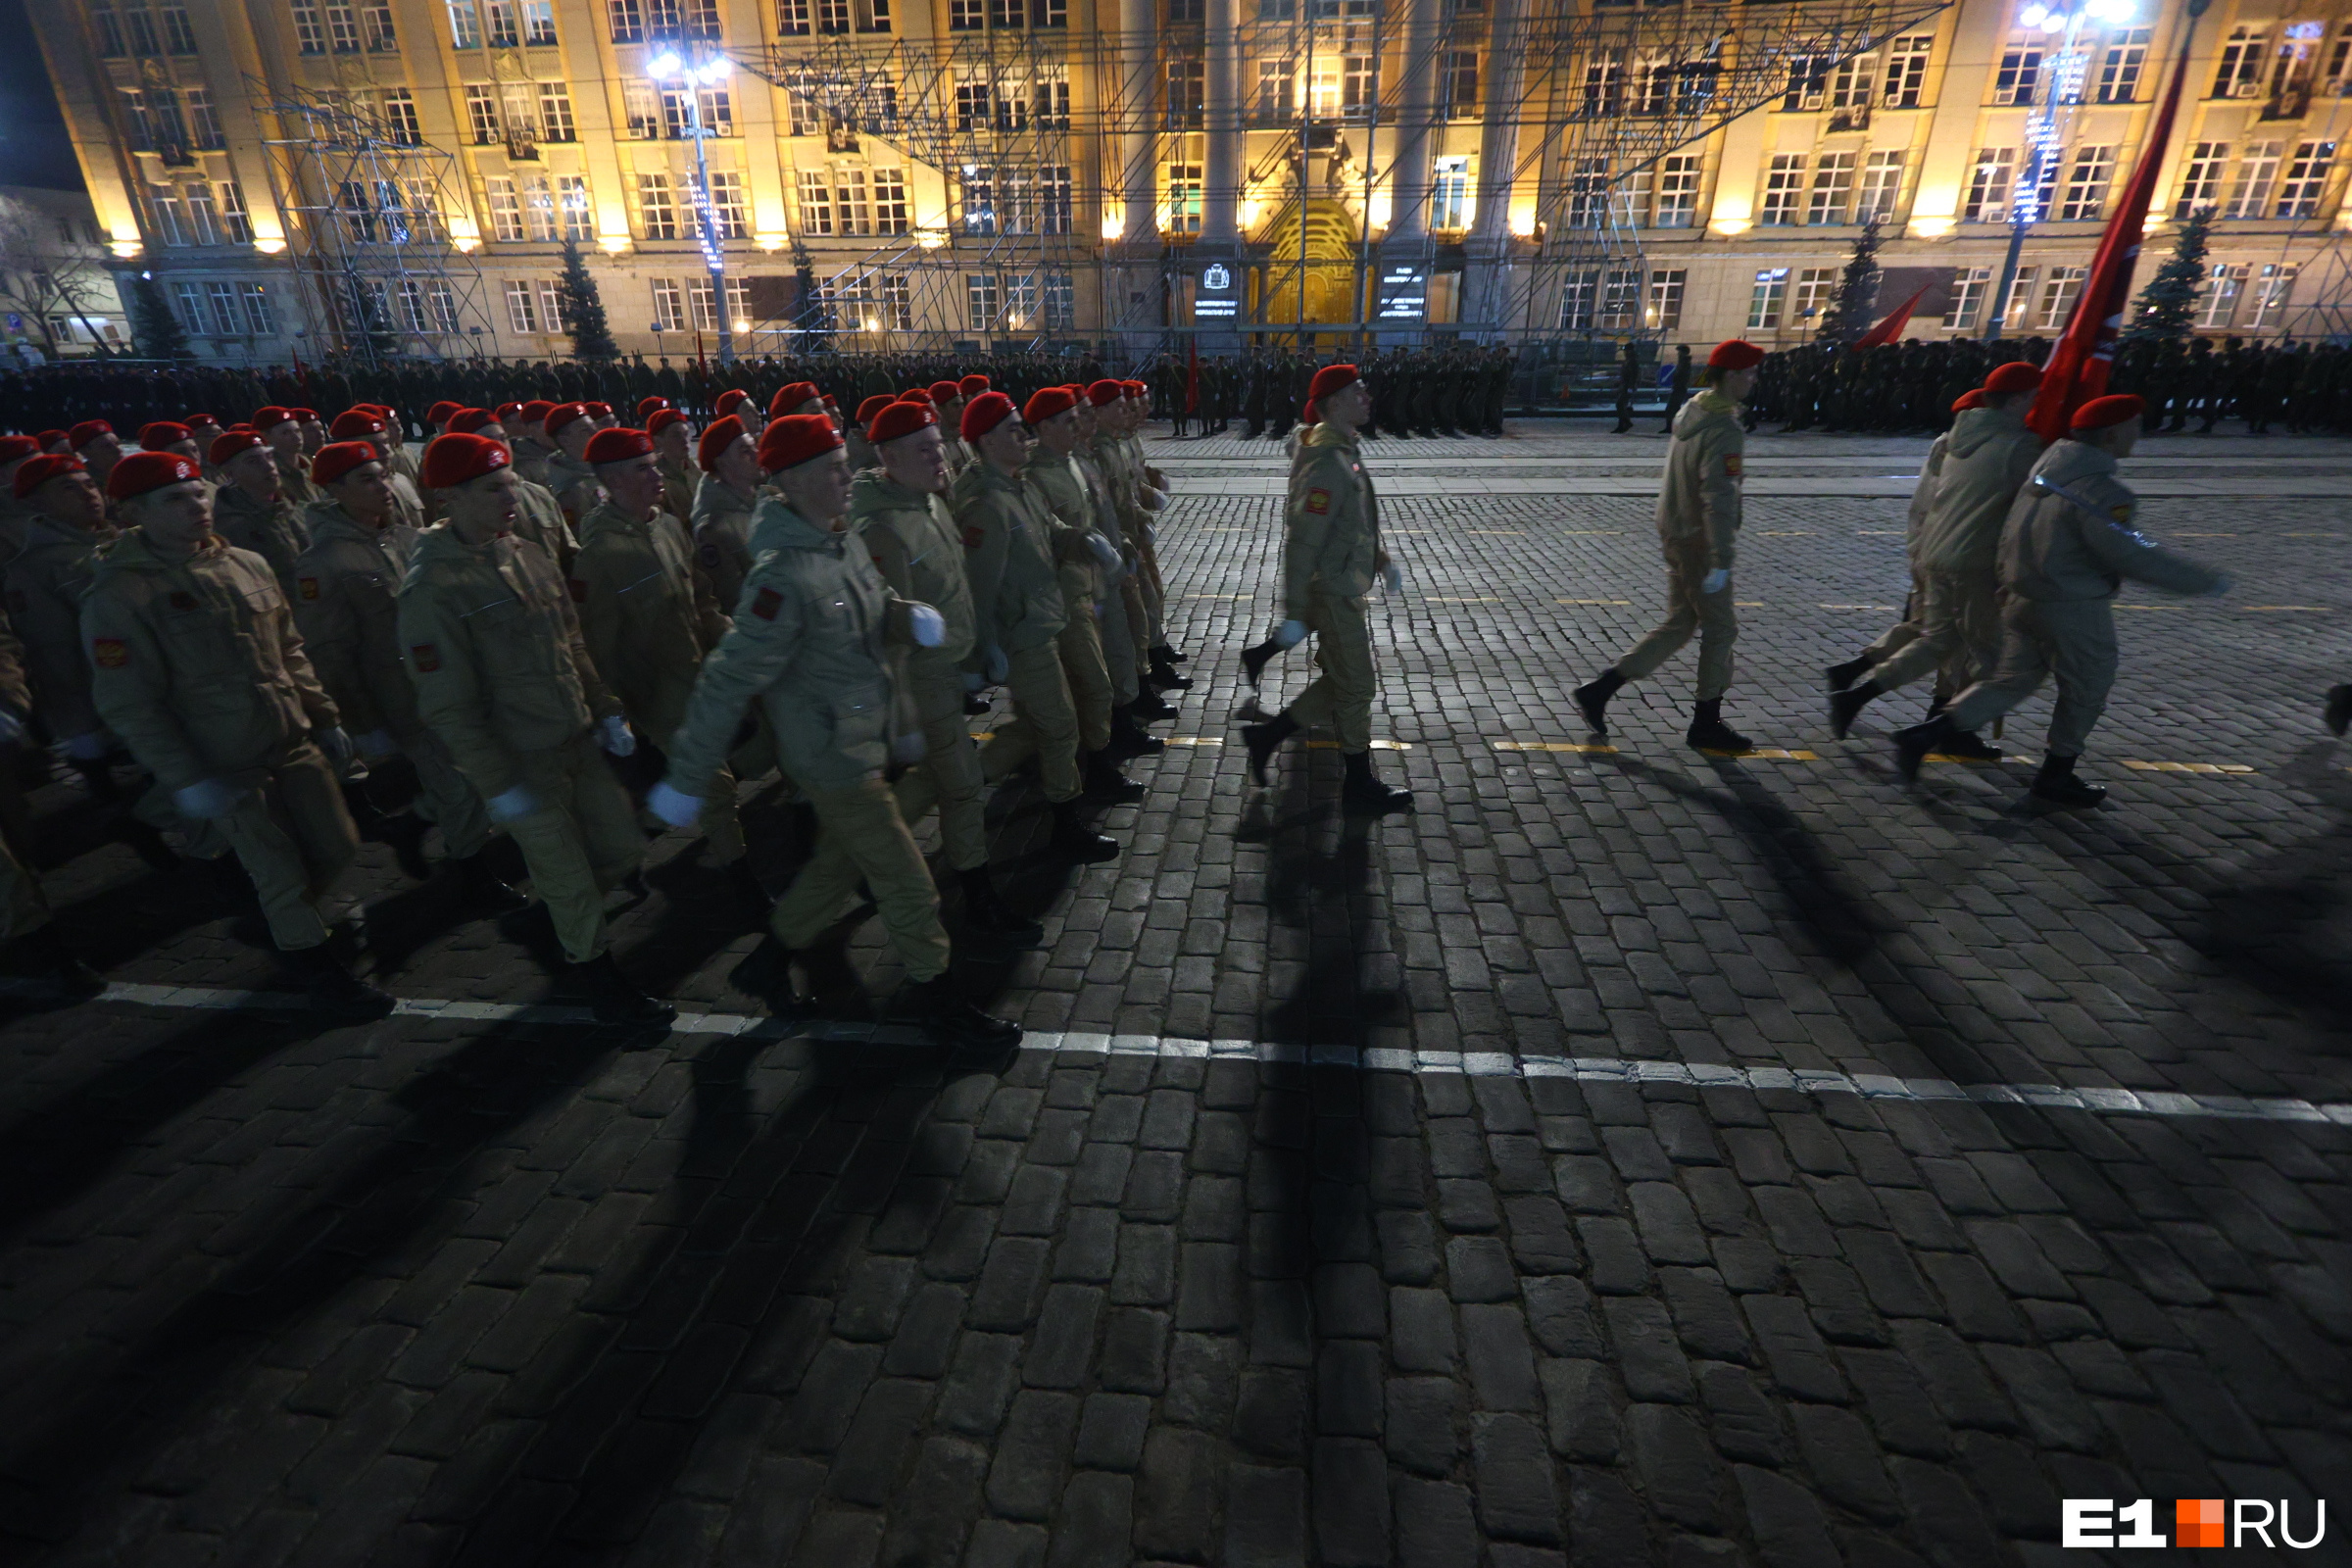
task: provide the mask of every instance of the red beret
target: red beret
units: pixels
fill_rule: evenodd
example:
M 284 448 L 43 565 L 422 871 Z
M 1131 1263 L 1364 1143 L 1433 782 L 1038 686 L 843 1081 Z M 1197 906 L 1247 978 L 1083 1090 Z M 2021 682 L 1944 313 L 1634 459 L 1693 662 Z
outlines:
M 835 414 L 839 414 L 839 405 L 835 397 L 828 393 L 822 395 L 820 400 L 825 409 Z
M 2103 396 L 2085 403 L 2074 411 L 2070 422 L 2070 431 L 2089 431 L 2113 427 L 2143 415 L 2146 407 L 2144 399 L 2136 395 L 2121 394 Z
M 523 403 L 511 401 L 498 405 L 495 411 L 496 419 L 503 424 L 508 420 L 521 416 L 525 407 Z
M 452 433 L 479 433 L 486 424 L 493 422 L 503 422 L 501 416 L 480 408 L 466 408 L 453 413 L 444 422 L 445 429 Z
M 25 461 L 18 469 L 13 482 L 14 495 L 19 500 L 26 499 L 41 485 L 65 473 L 86 471 L 86 465 L 78 458 L 66 454 L 39 454 Z
M 107 493 L 113 500 L 122 501 L 131 499 L 172 484 L 202 479 L 201 470 L 194 460 L 179 453 L 143 451 L 124 458 L 113 469 L 107 482 Z
M 543 417 L 546 434 L 553 440 L 562 428 L 579 419 L 589 417 L 589 407 L 584 403 L 572 402 L 560 405 L 551 405 Z
M 1104 407 L 1123 398 L 1125 394 L 1123 381 L 1103 379 L 1094 382 L 1088 387 L 1087 396 L 1091 405 L 1098 408 Z
M 855 422 L 861 427 L 867 425 L 873 416 L 896 401 L 890 394 L 876 394 L 863 400 L 857 411 Z
M 62 447 L 70 446 L 69 438 L 66 431 L 59 429 L 49 429 L 36 433 L 34 437 L 43 452 L 51 452 Z
M 523 422 L 534 423 L 542 422 L 557 405 L 544 400 L 530 400 L 523 403 L 519 412 Z
M 964 396 L 960 383 L 955 380 L 943 379 L 931 384 L 928 389 L 930 398 L 935 405 L 956 400 Z
M 1992 394 L 2007 394 L 2036 390 L 2043 378 L 2041 369 L 2028 362 L 2011 362 L 1998 367 L 1984 379 L 1983 391 Z
M 1766 356 L 1766 349 L 1744 340 L 1733 339 L 1721 342 L 1710 352 L 1706 364 L 1709 368 L 1732 370 L 1753 369 Z
M 386 426 L 382 418 L 364 407 L 355 406 L 337 416 L 329 428 L 330 439 L 337 442 L 351 441 L 380 436 L 386 433 Z
M 697 450 L 697 465 L 707 472 L 712 469 L 721 454 L 748 433 L 741 418 L 731 413 L 716 418 L 702 432 Z
M 614 417 L 614 412 L 610 404 L 596 401 L 585 401 L 581 406 L 585 414 L 591 417 L 601 419 Z
M 292 417 L 300 421 L 313 422 L 319 422 L 320 416 L 315 410 L 305 407 L 295 407 L 289 411 Z
M 506 444 L 474 433 L 452 433 L 438 437 L 427 445 L 420 468 L 422 483 L 429 489 L 449 489 L 510 466 L 512 456 Z
M 259 431 L 267 432 L 278 424 L 295 420 L 295 416 L 291 410 L 277 406 L 267 406 L 256 411 L 252 416 L 251 423 Z
M 750 393 L 741 389 L 728 389 L 718 395 L 713 404 L 714 416 L 725 416 L 733 414 L 740 406 L 753 401 Z
M 867 430 L 869 440 L 878 445 L 938 425 L 939 421 L 935 411 L 929 406 L 896 400 L 875 416 Z
M 1360 378 L 1357 367 L 1348 364 L 1325 366 L 1318 369 L 1310 380 L 1308 395 L 1311 401 L 1318 401 L 1333 395 L 1357 382 Z
M 258 433 L 248 429 L 225 432 L 213 440 L 208 453 L 208 461 L 216 467 L 250 450 L 266 449 L 266 443 Z
M 204 426 L 219 426 L 219 422 L 214 416 L 208 413 L 192 413 L 183 416 L 179 422 L 189 426 L 191 430 Z
M 968 397 L 991 389 L 991 381 L 988 375 L 976 372 L 962 376 L 957 384 L 962 395 Z
M 1951 412 L 1956 413 L 1983 408 L 1985 393 L 1983 388 L 1968 390 L 1953 402 Z
M 898 400 L 914 402 L 931 405 L 934 401 L 928 387 L 908 388 L 900 394 Z
M 1007 418 L 1016 416 L 1016 411 L 1009 397 L 1004 393 L 991 391 L 980 394 L 967 402 L 961 414 L 959 433 L 965 442 L 977 441 Z
M 673 408 L 665 406 L 654 412 L 644 427 L 648 434 L 657 436 L 669 426 L 689 424 L 687 416 Z
M 785 415 L 768 424 L 758 445 L 758 458 L 762 470 L 772 473 L 787 469 L 843 448 L 846 443 L 829 418 L 819 415 Z
M 812 382 L 804 380 L 789 383 L 779 389 L 771 400 L 767 411 L 771 419 L 797 413 L 804 403 L 822 400 L 819 390 Z
M 69 445 L 77 451 L 101 435 L 114 433 L 112 425 L 101 418 L 78 422 L 68 433 Z
M 353 407 L 364 410 L 388 420 L 392 413 L 390 406 L 370 403 L 354 404 Z
M 642 421 L 646 420 L 653 412 L 671 409 L 672 405 L 668 399 L 659 396 L 649 396 L 639 400 L 635 408 L 635 416 Z
M 464 406 L 448 400 L 434 402 L 426 411 L 426 422 L 431 425 L 444 425 L 451 416 L 462 410 Z
M 1149 392 L 1148 384 L 1141 380 L 1131 378 L 1122 381 L 1122 385 L 1126 389 L 1129 396 L 1140 399 L 1147 397 Z
M 341 481 L 355 468 L 365 464 L 380 462 L 379 454 L 370 443 L 364 441 L 339 441 L 324 446 L 312 458 L 310 468 L 312 480 L 320 484 L 333 484 Z
M 584 454 L 585 460 L 592 465 L 613 464 L 652 454 L 655 450 L 651 436 L 643 430 L 631 427 L 616 426 L 597 431 L 588 441 Z
M 1075 408 L 1078 400 L 1066 387 L 1046 387 L 1032 394 L 1023 409 L 1023 419 L 1032 426 L 1041 424 L 1048 419 L 1068 412 Z
M 187 426 L 178 422 L 158 420 L 142 426 L 138 435 L 138 445 L 149 450 L 157 450 L 172 444 L 192 439 L 192 433 Z
M 0 464 L 15 462 L 39 454 L 41 450 L 41 443 L 31 435 L 10 435 L 0 438 Z

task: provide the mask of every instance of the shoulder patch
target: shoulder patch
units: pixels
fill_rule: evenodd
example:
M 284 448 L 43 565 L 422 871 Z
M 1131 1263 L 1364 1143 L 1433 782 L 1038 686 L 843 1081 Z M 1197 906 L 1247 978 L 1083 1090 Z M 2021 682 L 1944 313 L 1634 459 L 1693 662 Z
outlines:
M 1725 457 L 1725 471 L 1727 476 L 1736 477 L 1741 476 L 1743 472 L 1743 459 L 1741 455 L 1735 454 Z
M 969 524 L 962 531 L 962 542 L 967 549 L 980 549 L 985 541 L 985 531 L 979 524 Z
M 92 644 L 92 659 L 96 668 L 117 669 L 126 667 L 129 662 L 129 652 L 126 640 L 119 638 L 95 638 Z
M 436 643 L 425 643 L 412 646 L 410 650 L 412 665 L 416 671 L 426 673 L 437 672 L 441 667 L 441 657 Z
M 1331 492 L 1324 488 L 1315 488 L 1308 491 L 1304 504 L 1304 510 L 1315 514 L 1324 514 L 1329 513 L 1331 505 Z
M 763 586 L 757 592 L 751 607 L 751 613 L 763 620 L 773 621 L 783 603 L 783 596 L 776 588 Z
M 298 589 L 300 597 L 306 601 L 317 601 L 320 596 L 318 579 L 312 576 L 298 577 Z

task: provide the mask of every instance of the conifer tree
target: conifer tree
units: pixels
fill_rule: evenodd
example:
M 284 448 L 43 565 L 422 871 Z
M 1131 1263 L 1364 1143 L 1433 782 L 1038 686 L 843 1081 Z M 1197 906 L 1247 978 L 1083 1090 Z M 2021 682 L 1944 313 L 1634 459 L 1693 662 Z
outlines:
M 2154 273 L 2138 297 L 2132 319 L 2122 335 L 2125 340 L 2186 338 L 2193 330 L 2195 307 L 2208 270 L 2205 263 L 2215 212 L 2211 206 L 2196 209 L 2182 223 L 2172 254 Z
M 565 327 L 571 337 L 574 356 L 580 360 L 609 361 L 617 357 L 619 352 L 610 328 L 597 284 L 590 272 L 575 241 L 566 240 L 563 246 L 564 268 L 559 289 Z
M 128 312 L 135 345 L 143 358 L 158 360 L 191 360 L 195 357 L 182 326 L 171 310 L 162 289 L 150 272 L 141 270 L 128 278 Z

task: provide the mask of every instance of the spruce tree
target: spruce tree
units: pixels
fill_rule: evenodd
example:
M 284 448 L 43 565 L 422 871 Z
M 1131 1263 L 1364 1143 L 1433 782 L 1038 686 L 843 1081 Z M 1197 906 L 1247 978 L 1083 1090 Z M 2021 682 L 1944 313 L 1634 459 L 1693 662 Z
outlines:
M 1870 328 L 1881 271 L 1876 257 L 1881 245 L 1881 221 L 1875 217 L 1864 221 L 1832 303 L 1818 329 L 1821 341 L 1841 345 L 1848 345 Z
M 179 322 L 172 312 L 163 291 L 150 272 L 140 271 L 128 277 L 129 317 L 135 345 L 144 359 L 183 361 L 196 357 Z
M 567 239 L 563 246 L 564 268 L 559 290 L 564 318 L 576 359 L 609 362 L 620 353 L 612 336 L 597 285 L 576 243 Z
M 2172 254 L 2155 272 L 2138 297 L 2132 320 L 2121 336 L 2126 340 L 2187 338 L 2192 332 L 2196 305 L 2206 273 L 2206 256 L 2216 210 L 2209 206 L 2194 210 L 2182 223 Z

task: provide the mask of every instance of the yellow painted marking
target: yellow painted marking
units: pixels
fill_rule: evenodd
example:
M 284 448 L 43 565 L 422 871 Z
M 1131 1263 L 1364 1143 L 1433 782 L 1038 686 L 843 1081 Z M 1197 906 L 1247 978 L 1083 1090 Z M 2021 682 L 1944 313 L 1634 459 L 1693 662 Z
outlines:
M 1376 750 L 1398 751 L 1413 749 L 1414 743 L 1404 743 L 1388 740 L 1374 740 L 1369 743 L 1370 749 Z M 1335 740 L 1312 740 L 1305 743 L 1309 749 L 1322 750 L 1341 750 L 1341 744 Z
M 1764 608 L 1764 602 L 1735 602 L 1735 608 Z
M 2241 775 L 2256 773 L 2256 769 L 2251 765 L 2198 762 L 2155 761 L 2124 760 L 2122 765 L 2136 771 Z
M 1701 749 L 1703 755 L 1726 758 L 1747 760 L 1796 760 L 1807 761 L 1820 760 L 1818 753 L 1806 750 L 1759 749 L 1742 752 L 1735 752 Z
M 1619 750 L 1612 745 L 1601 743 L 1548 742 L 1496 742 L 1493 745 L 1497 751 L 1564 753 L 1591 755 L 1615 755 Z
M 1555 599 L 1555 604 L 1566 606 L 1630 606 L 1630 601 L 1586 599 Z
M 2257 605 L 2246 607 L 2250 612 L 2329 612 L 2334 607 L 2328 607 L 2301 605 Z
M 1898 608 L 1890 605 L 1861 604 L 1821 604 L 1817 607 L 1827 610 L 1890 612 Z

